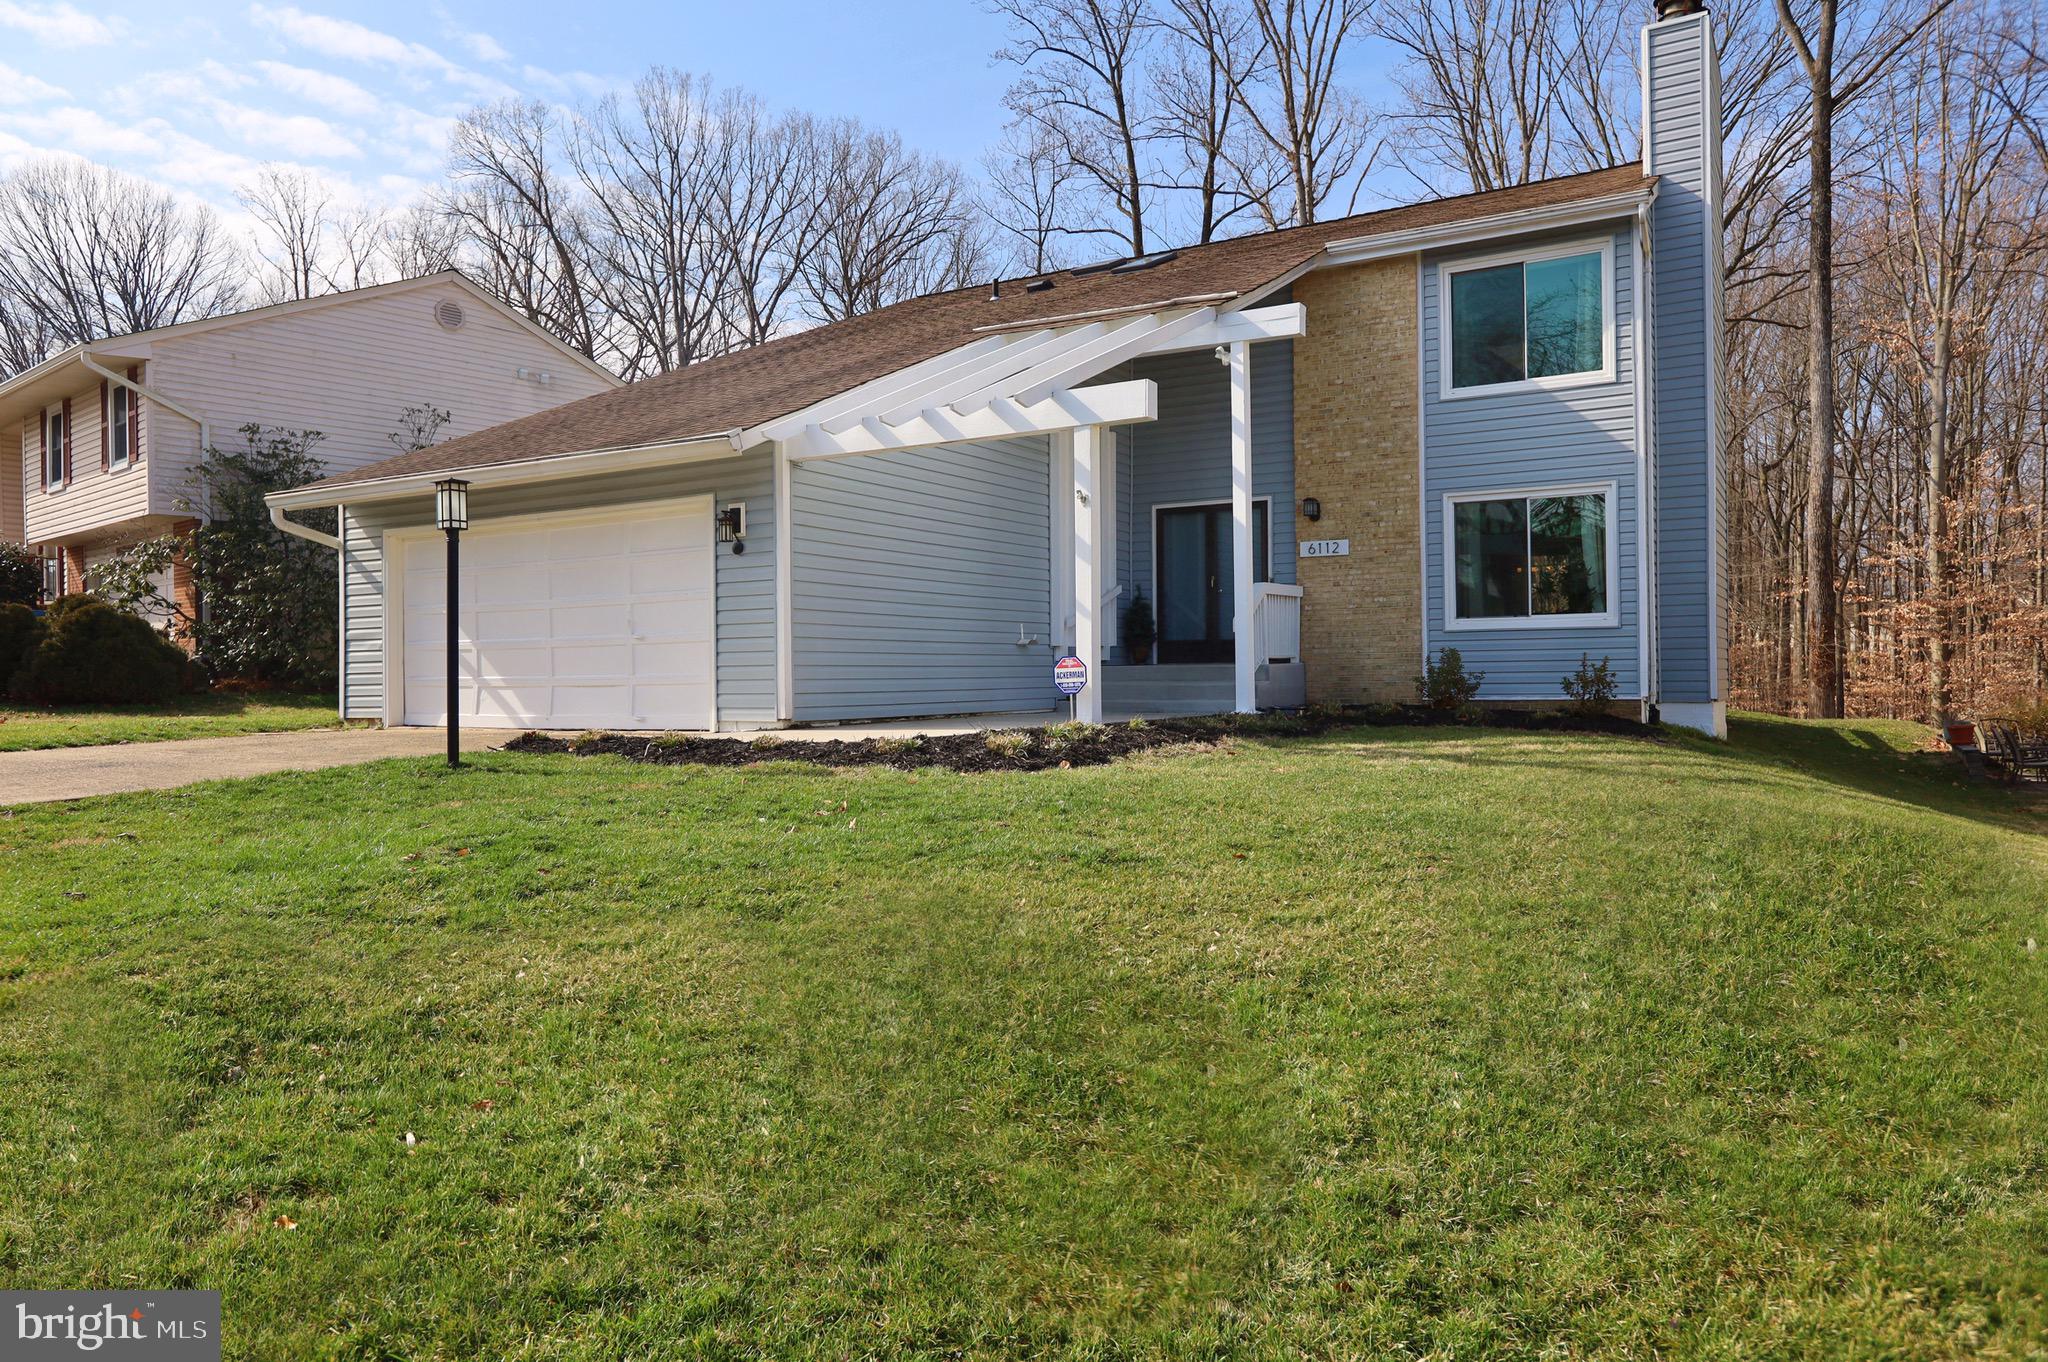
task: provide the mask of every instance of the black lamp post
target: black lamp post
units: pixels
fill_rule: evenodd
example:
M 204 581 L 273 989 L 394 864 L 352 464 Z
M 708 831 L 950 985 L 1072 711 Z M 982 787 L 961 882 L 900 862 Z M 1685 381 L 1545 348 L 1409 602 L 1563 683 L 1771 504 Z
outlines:
M 435 524 L 446 534 L 447 556 L 447 761 L 451 768 L 459 766 L 459 533 L 468 527 L 467 492 L 469 484 L 462 479 L 444 479 L 435 484 Z

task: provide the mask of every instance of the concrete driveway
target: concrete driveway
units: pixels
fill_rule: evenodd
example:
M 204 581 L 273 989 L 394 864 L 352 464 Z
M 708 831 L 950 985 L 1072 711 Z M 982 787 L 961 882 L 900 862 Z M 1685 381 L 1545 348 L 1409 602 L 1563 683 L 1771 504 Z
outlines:
M 445 751 L 445 731 L 438 728 L 365 729 L 354 728 L 0 753 L 0 806 L 76 799 L 132 791 L 174 788 L 195 782 L 362 763 L 386 758 L 436 755 Z M 495 747 L 515 735 L 507 730 L 465 730 L 461 736 L 464 751 Z

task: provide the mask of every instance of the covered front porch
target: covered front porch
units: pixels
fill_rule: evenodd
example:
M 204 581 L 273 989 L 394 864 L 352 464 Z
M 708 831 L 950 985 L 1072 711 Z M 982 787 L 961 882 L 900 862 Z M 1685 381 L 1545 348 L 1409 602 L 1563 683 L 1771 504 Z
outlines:
M 834 663 L 810 630 L 823 574 L 806 565 L 807 521 L 824 529 L 823 501 L 840 508 L 877 494 L 876 482 L 825 473 L 859 465 L 894 466 L 906 451 L 980 441 L 1041 450 L 1048 499 L 1039 502 L 1043 608 L 1034 626 L 1015 591 L 1018 568 L 990 579 L 991 563 L 1018 548 L 1021 517 L 1013 485 L 999 509 L 962 505 L 956 490 L 932 496 L 934 539 L 1002 527 L 988 554 L 946 560 L 960 582 L 958 628 L 944 605 L 906 632 L 905 666 L 945 669 L 992 650 L 1065 717 L 1051 684 L 1050 661 L 1070 652 L 1088 664 L 1090 683 L 1070 708 L 1082 720 L 1253 710 L 1302 703 L 1301 590 L 1295 581 L 1291 341 L 1305 331 L 1303 308 L 1287 303 L 1236 311 L 1206 304 L 1003 334 L 791 419 L 763 429 L 775 442 L 778 572 L 778 711 L 785 722 L 858 721 L 883 709 L 819 712 L 817 682 Z M 1130 607 L 1142 599 L 1157 625 L 1151 648 L 1126 634 Z M 967 478 L 1014 478 L 1016 471 L 969 464 Z M 911 594 L 937 602 L 927 578 Z M 927 696 L 923 716 L 972 711 L 932 708 Z M 929 486 L 934 469 L 920 467 L 916 479 Z

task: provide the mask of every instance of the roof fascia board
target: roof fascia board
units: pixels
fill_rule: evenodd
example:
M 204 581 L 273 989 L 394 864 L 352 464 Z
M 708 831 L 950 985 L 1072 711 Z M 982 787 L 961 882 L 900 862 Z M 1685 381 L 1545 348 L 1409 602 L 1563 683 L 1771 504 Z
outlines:
M 316 485 L 269 494 L 265 504 L 288 511 L 390 500 L 430 492 L 437 481 L 460 477 L 476 488 L 525 484 L 674 464 L 684 464 L 738 456 L 737 430 L 648 445 L 556 455 L 505 463 L 465 467 L 453 467 L 333 485 Z
M 1638 207 L 1655 200 L 1655 182 L 1640 189 L 1447 224 L 1328 242 L 1312 267 L 1352 264 L 1428 250 L 1437 250 L 1538 231 L 1577 226 L 1598 221 L 1632 216 Z

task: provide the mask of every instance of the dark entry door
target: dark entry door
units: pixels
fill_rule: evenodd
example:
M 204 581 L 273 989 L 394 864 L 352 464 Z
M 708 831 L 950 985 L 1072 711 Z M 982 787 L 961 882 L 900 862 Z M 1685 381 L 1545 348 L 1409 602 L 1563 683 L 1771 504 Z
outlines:
M 1226 503 L 1187 507 L 1162 508 L 1157 511 L 1158 579 L 1155 592 L 1158 629 L 1158 652 L 1160 663 L 1228 663 L 1234 659 L 1234 608 L 1231 563 L 1231 507 Z M 1267 581 L 1268 535 L 1267 504 L 1253 503 L 1253 580 Z

